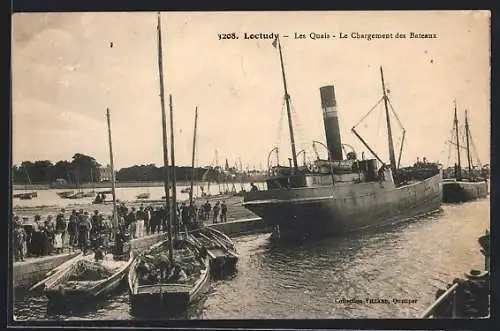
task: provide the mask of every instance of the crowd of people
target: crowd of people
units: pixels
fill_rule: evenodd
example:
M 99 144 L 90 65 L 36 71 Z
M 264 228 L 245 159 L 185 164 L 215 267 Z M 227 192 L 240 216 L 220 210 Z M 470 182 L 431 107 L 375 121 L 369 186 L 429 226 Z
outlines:
M 57 254 L 79 249 L 86 253 L 89 249 L 94 250 L 100 247 L 108 247 L 111 240 L 118 238 L 133 239 L 146 235 L 158 233 L 166 231 L 169 212 L 165 206 L 142 205 L 137 209 L 133 207 L 129 208 L 123 203 L 116 207 L 118 223 L 116 228 L 113 227 L 112 219 L 113 215 L 105 215 L 96 210 L 91 214 L 83 209 L 78 210 L 74 209 L 69 214 L 62 208 L 55 218 L 49 214 L 43 222 L 40 215 L 36 215 L 31 223 L 28 217 L 21 218 L 17 215 L 13 215 L 13 248 L 15 261 L 24 261 L 25 256 L 38 257 Z M 184 202 L 177 205 L 177 219 L 182 230 L 199 227 L 201 223 L 210 220 L 214 223 L 227 222 L 227 203 L 218 201 L 212 206 L 208 200 L 198 208 L 194 201 L 188 205 Z

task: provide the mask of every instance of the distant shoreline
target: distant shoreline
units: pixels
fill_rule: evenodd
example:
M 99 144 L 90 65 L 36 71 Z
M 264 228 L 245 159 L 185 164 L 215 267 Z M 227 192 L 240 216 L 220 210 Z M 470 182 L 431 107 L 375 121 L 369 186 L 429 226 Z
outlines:
M 12 187 L 13 190 L 26 190 L 30 191 L 37 190 L 47 190 L 51 189 L 66 190 L 73 190 L 77 189 L 76 184 L 71 183 L 67 184 L 33 184 L 29 185 L 19 184 L 13 184 Z M 146 187 L 163 187 L 165 183 L 161 182 L 116 182 L 116 188 Z M 79 188 L 84 189 L 111 189 L 111 182 L 99 182 L 97 183 L 88 183 L 80 184 Z M 190 181 L 177 181 L 176 184 L 178 186 L 186 186 L 190 185 Z M 194 184 L 198 185 L 202 184 L 206 186 L 207 182 L 199 182 L 199 181 Z M 215 186 L 220 185 L 210 181 L 210 185 Z M 260 181 L 257 178 L 253 181 L 258 182 Z M 249 183 L 252 181 L 245 181 L 242 183 Z M 234 184 L 238 187 L 240 182 Z M 233 183 L 227 183 L 230 187 Z

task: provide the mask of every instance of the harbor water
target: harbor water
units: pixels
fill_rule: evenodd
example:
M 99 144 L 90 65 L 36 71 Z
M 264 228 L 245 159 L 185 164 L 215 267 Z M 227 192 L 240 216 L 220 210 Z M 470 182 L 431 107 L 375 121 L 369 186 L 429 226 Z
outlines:
M 234 238 L 240 256 L 237 273 L 226 279 L 212 281 L 202 299 L 194 304 L 182 318 L 196 319 L 357 318 L 417 318 L 433 302 L 436 289 L 444 287 L 455 278 L 464 277 L 464 272 L 484 268 L 484 261 L 477 240 L 490 226 L 489 198 L 458 205 L 444 205 L 441 212 L 424 218 L 400 224 L 390 228 L 374 230 L 315 241 L 308 241 L 298 244 L 272 243 L 267 233 Z M 17 294 L 14 306 L 14 314 L 17 320 L 122 320 L 140 319 L 131 315 L 126 287 L 124 286 L 116 294 L 103 301 L 70 311 L 51 310 L 44 296 L 33 296 Z M 167 319 L 167 314 L 161 314 L 158 319 Z
M 48 206 L 68 207 L 77 204 L 91 204 L 95 197 L 87 197 L 79 199 L 65 199 L 61 198 L 56 194 L 59 192 L 71 191 L 76 192 L 79 190 L 73 189 L 47 189 L 43 190 L 36 190 L 38 197 L 30 200 L 13 199 L 13 209 L 18 208 Z M 134 201 L 139 194 L 147 193 L 151 194 L 148 200 L 160 200 L 165 197 L 165 191 L 163 186 L 155 186 L 151 187 L 124 187 L 116 188 L 116 199 L 120 201 Z M 234 183 L 234 189 L 232 183 L 224 184 L 211 183 L 210 187 L 204 184 L 205 193 L 215 195 L 225 191 L 232 191 L 230 190 L 240 191 L 241 189 L 250 190 L 250 183 Z M 189 189 L 189 185 L 177 185 L 176 192 L 178 200 L 185 200 L 189 199 L 189 194 L 181 191 Z M 111 190 L 111 188 L 98 188 L 94 189 L 82 189 L 83 192 L 88 192 L 95 191 L 96 193 Z M 199 185 L 194 185 L 193 191 L 195 196 L 201 196 L 202 192 Z M 26 190 L 13 190 L 13 195 L 24 193 Z M 107 194 L 106 200 L 112 201 L 112 194 Z M 256 183 L 256 185 L 263 188 L 263 183 Z

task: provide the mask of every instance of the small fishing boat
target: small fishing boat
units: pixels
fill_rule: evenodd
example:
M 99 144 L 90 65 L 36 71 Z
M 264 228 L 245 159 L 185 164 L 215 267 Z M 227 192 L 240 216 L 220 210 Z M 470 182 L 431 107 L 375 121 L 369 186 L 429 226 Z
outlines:
M 80 191 L 79 191 L 75 193 L 66 197 L 68 199 L 80 199 L 85 197 L 85 196 L 84 192 Z
M 149 192 L 145 192 L 145 193 L 138 194 L 136 197 L 136 199 L 148 199 L 150 198 L 150 194 Z
M 190 234 L 195 238 L 195 242 L 200 248 L 204 246 L 210 259 L 211 269 L 212 272 L 234 271 L 239 257 L 233 241 L 225 234 L 217 230 L 210 227 L 204 227 L 190 231 Z
M 169 244 L 168 240 L 155 244 L 144 254 L 139 255 L 132 264 L 128 273 L 128 282 L 131 307 L 134 312 L 146 312 L 156 305 L 160 305 L 174 311 L 184 310 L 201 295 L 202 290 L 209 280 L 210 265 L 208 255 L 202 251 L 189 239 L 182 239 L 173 241 L 173 257 L 174 261 L 170 261 L 167 253 Z
M 27 189 L 27 187 L 25 187 L 25 192 L 16 194 L 13 194 L 13 198 L 18 198 L 22 200 L 30 200 L 34 198 L 37 198 L 38 196 L 36 191 L 31 191 L 30 193 Z M 29 185 L 32 185 L 32 183 L 30 179 L 30 177 L 25 167 L 23 167 L 25 174 L 29 183 Z
M 463 278 L 455 278 L 452 283 L 448 285 L 446 289 L 438 289 L 435 296 L 436 300 L 421 314 L 420 318 L 484 318 L 490 316 L 490 275 L 489 271 L 490 265 L 490 233 L 486 230 L 486 234 L 480 237 L 478 241 L 482 248 L 481 251 L 485 258 L 485 270 L 472 270 L 468 273 L 465 273 Z
M 99 298 L 117 288 L 125 277 L 129 268 L 133 261 L 133 254 L 129 255 L 128 259 L 116 259 L 113 254 L 106 254 L 102 256 L 102 259 L 96 260 L 93 253 L 88 255 L 81 255 L 74 259 L 63 268 L 58 269 L 45 283 L 45 293 L 51 302 L 56 303 L 72 301 L 78 301 Z
M 191 190 L 188 186 L 188 188 L 181 189 L 181 191 L 179 192 L 184 193 L 190 193 L 191 191 Z
M 61 192 L 57 192 L 57 195 L 62 198 L 67 198 L 73 195 L 74 195 L 74 191 L 65 191 Z
M 473 200 L 484 198 L 488 196 L 488 184 L 486 178 L 481 178 L 476 172 L 472 160 L 472 156 L 471 149 L 475 152 L 475 148 L 470 130 L 467 114 L 467 110 L 465 110 L 465 147 L 461 145 L 459 133 L 459 123 L 457 117 L 457 108 L 455 103 L 454 117 L 453 124 L 453 128 L 455 139 L 448 142 L 456 147 L 457 161 L 454 166 L 452 178 L 447 178 L 442 181 L 443 195 L 443 202 L 449 203 L 466 202 Z M 461 157 L 461 151 L 462 147 L 466 150 L 466 154 L 468 167 L 462 170 Z
M 35 198 L 37 197 L 37 193 L 35 192 L 26 192 L 28 193 L 24 193 L 19 196 L 19 199 L 24 200 L 32 200 L 30 199 Z
M 87 192 L 82 192 L 82 196 L 85 197 L 94 197 L 96 196 L 96 192 L 94 191 L 91 191 Z

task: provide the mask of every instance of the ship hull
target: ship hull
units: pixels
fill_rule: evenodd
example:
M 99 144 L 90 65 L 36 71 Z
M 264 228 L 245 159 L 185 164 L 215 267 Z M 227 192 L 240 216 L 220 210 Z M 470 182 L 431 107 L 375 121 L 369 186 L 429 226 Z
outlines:
M 372 227 L 384 226 L 439 210 L 442 202 L 442 196 L 441 173 L 416 183 L 396 188 L 390 186 L 384 187 L 385 183 L 373 182 L 337 185 L 328 187 L 321 187 L 286 189 L 278 189 L 265 191 L 249 192 L 245 197 L 244 206 L 259 216 L 268 224 L 274 226 L 279 224 L 280 236 L 329 235 L 361 230 Z
M 486 181 L 478 182 L 452 181 L 448 181 L 444 180 L 442 186 L 443 184 L 443 202 L 450 203 L 465 202 L 487 197 L 488 193 L 488 184 Z

